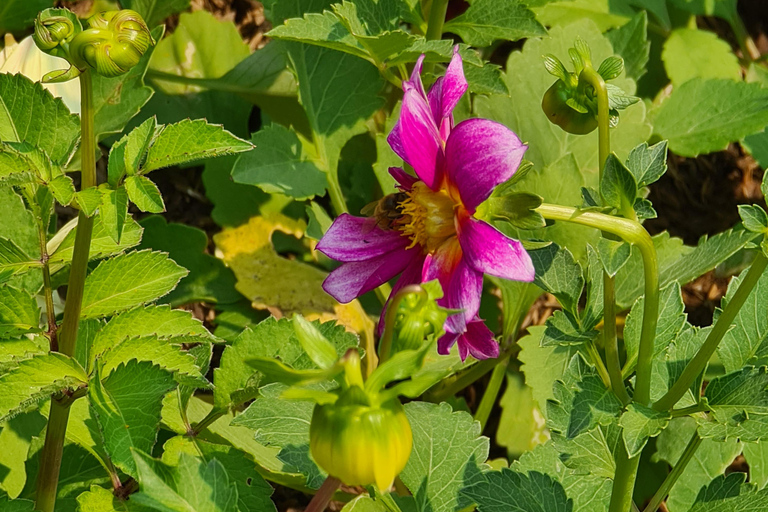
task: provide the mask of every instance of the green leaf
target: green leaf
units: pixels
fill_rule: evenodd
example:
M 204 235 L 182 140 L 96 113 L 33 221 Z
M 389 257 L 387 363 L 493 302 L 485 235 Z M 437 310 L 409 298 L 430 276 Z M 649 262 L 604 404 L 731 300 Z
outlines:
M 637 193 L 637 184 L 632 174 L 618 159 L 614 154 L 610 154 L 606 162 L 600 187 L 600 191 L 607 204 L 614 207 L 623 215 L 630 218 L 634 215 L 634 211 L 633 207 Z
M 532 326 L 527 330 L 531 333 L 518 341 L 521 348 L 520 359 L 523 364 L 521 369 L 525 376 L 527 385 L 531 387 L 534 399 L 541 411 L 546 414 L 546 404 L 550 399 L 554 399 L 553 386 L 556 381 L 563 378 L 568 368 L 573 355 L 578 352 L 578 347 L 557 345 L 553 346 L 541 346 L 541 342 L 544 337 L 545 326 Z
M 286 387 L 280 384 L 271 384 L 261 389 L 262 395 L 232 421 L 232 425 L 245 427 L 254 431 L 256 441 L 267 446 L 276 446 L 281 448 L 277 458 L 288 464 L 290 468 L 306 476 L 306 485 L 313 489 L 319 488 L 327 475 L 318 467 L 310 456 L 309 439 L 309 430 L 314 404 L 308 401 L 290 400 L 278 398 Z
M 574 355 L 569 364 L 568 369 L 561 380 L 556 381 L 553 388 L 554 397 L 547 404 L 548 427 L 552 430 L 561 433 L 570 440 L 582 433 L 593 429 L 596 425 L 606 425 L 617 419 L 622 408 L 622 404 L 611 390 L 607 389 L 600 378 L 595 368 L 585 362 L 581 355 Z
M 599 238 L 597 245 L 597 252 L 604 269 L 606 273 L 612 277 L 615 276 L 627 261 L 631 254 L 631 247 L 629 243 L 613 241 L 606 238 Z
M 581 267 L 576 262 L 568 249 L 562 248 L 553 243 L 546 247 L 529 253 L 533 262 L 535 273 L 534 283 L 545 291 L 553 294 L 567 311 L 577 315 L 578 302 L 584 285 Z
M 183 436 L 178 436 L 169 440 L 163 447 L 163 461 L 173 466 L 178 465 L 180 454 L 185 453 L 198 457 L 202 456 L 205 461 L 216 460 L 223 465 L 238 491 L 238 504 L 240 512 L 251 511 L 267 512 L 275 510 L 275 506 L 270 497 L 273 492 L 272 488 L 257 471 L 255 463 L 245 453 L 227 445 L 211 443 Z
M 722 475 L 717 477 L 708 485 L 701 490 L 689 512 L 728 512 L 742 510 L 760 510 L 768 508 L 768 491 L 758 491 L 758 487 L 751 483 L 745 484 L 746 474 L 735 472 L 728 475 Z M 750 483 L 752 481 L 750 471 Z
M 722 443 L 705 438 L 695 453 L 672 488 L 666 501 L 669 512 L 687 512 L 696 500 L 702 488 L 714 477 L 723 473 L 741 451 L 742 445 L 734 440 Z M 666 461 L 674 468 L 696 429 L 696 422 L 691 418 L 674 418 L 665 430 L 661 433 L 656 442 L 657 452 L 654 459 Z
M 324 195 L 327 185 L 326 175 L 304 154 L 301 143 L 294 132 L 280 125 L 272 124 L 254 133 L 252 137 L 253 150 L 239 157 L 232 170 L 234 182 L 257 186 L 268 193 L 280 193 L 301 200 Z
M 469 45 L 481 47 L 490 45 L 497 40 L 508 40 L 513 41 L 529 37 L 546 35 L 546 30 L 536 19 L 534 13 L 527 8 L 525 4 L 516 0 L 501 2 L 494 0 L 473 0 L 467 10 L 462 14 L 445 22 L 444 31 L 457 34 Z
M 766 340 L 768 336 L 768 318 L 762 312 L 768 300 L 768 273 L 764 272 L 738 312 L 733 322 L 734 327 L 727 331 L 717 348 L 717 352 L 727 373 L 734 372 L 749 364 L 763 365 L 768 361 L 768 350 Z M 721 303 L 723 309 L 733 297 L 744 278 L 745 272 L 730 281 L 726 294 Z M 719 316 L 719 309 L 715 314 L 715 322 Z
M 240 404 L 255 397 L 258 389 L 258 375 L 244 361 L 254 358 L 278 358 L 289 367 L 299 370 L 318 368 L 304 352 L 291 321 L 287 319 L 277 320 L 271 317 L 258 324 L 245 330 L 223 352 L 219 368 L 214 369 L 214 403 L 218 408 L 227 409 Z M 341 326 L 332 321 L 323 323 L 312 322 L 324 337 L 334 345 L 338 356 L 342 356 L 347 349 L 357 345 L 356 336 L 348 332 Z
M 732 51 L 730 44 L 720 38 L 713 32 L 703 30 L 682 28 L 672 31 L 664 44 L 664 48 L 661 55 L 666 71 L 674 86 L 679 86 L 693 78 L 741 80 L 741 67 L 736 56 Z
M 415 496 L 418 510 L 448 511 L 466 507 L 471 504 L 465 497 L 460 496 L 461 490 L 477 477 L 483 469 L 488 456 L 489 442 L 487 438 L 481 436 L 480 424 L 464 411 L 454 412 L 448 403 L 434 404 L 423 402 L 411 402 L 405 405 L 405 411 L 413 431 L 413 450 L 406 466 L 400 475 L 402 481 Z
M 668 424 L 671 419 L 669 413 L 665 412 L 656 411 L 648 407 L 633 402 L 628 407 L 626 411 L 620 417 L 619 424 L 623 430 L 622 435 L 628 455 L 632 458 L 640 454 L 647 443 L 649 438 L 658 436 Z
M 333 366 L 336 362 L 338 358 L 335 346 L 323 336 L 317 327 L 300 315 L 295 315 L 292 320 L 293 326 L 297 337 L 302 348 L 315 365 L 322 369 L 327 369 Z
M 586 325 L 580 325 L 578 319 L 567 313 L 560 311 L 555 311 L 553 315 L 547 319 L 545 326 L 544 336 L 541 341 L 542 346 L 563 345 L 581 345 L 587 342 L 595 340 L 599 334 L 596 330 L 590 328 Z
M 534 471 L 525 474 L 503 467 L 500 472 L 492 471 L 484 473 L 481 479 L 462 491 L 472 502 L 476 503 L 478 512 L 573 512 L 573 502 L 568 498 L 562 485 L 550 476 Z
M 299 83 L 299 97 L 315 136 L 319 158 L 317 162 L 322 171 L 335 171 L 342 147 L 355 135 L 366 131 L 365 122 L 383 103 L 382 99 L 377 95 L 383 86 L 382 78 L 374 66 L 350 55 L 319 47 L 294 43 L 286 45 L 290 62 Z
M 125 0 L 123 7 L 127 9 L 131 9 L 139 13 L 146 22 L 148 26 L 153 27 L 161 23 L 167 18 L 172 15 L 185 10 L 189 8 L 190 0 Z
M 533 210 L 542 204 L 542 198 L 536 195 L 528 193 L 517 193 L 513 192 L 496 198 L 490 198 L 488 204 L 492 211 L 494 218 L 507 221 L 513 226 L 520 229 L 534 229 L 541 228 L 545 226 L 544 218 L 537 212 Z
M 69 176 L 63 175 L 58 176 L 48 183 L 48 187 L 56 200 L 64 206 L 69 205 L 75 196 L 76 190 L 72 180 Z
M 321 12 L 330 7 L 334 0 L 265 0 L 264 5 L 266 17 L 275 25 L 282 24 L 287 18 L 294 18 L 306 12 Z
M 31 260 L 40 260 L 40 248 L 37 222 L 32 212 L 26 209 L 22 198 L 15 193 L 11 187 L 0 187 L 0 216 L 3 220 L 0 224 L 0 237 L 13 242 L 25 255 L 29 255 Z M 36 293 L 42 285 L 42 277 L 40 272 L 29 272 L 13 277 L 8 277 L 17 270 L 4 269 L 1 262 L 6 258 L 19 259 L 19 253 L 4 242 L 0 242 L 0 258 L 0 282 L 9 281 L 12 286 Z M 16 267 L 19 272 L 24 269 Z M 9 256 L 12 252 L 15 256 Z
M 91 217 L 94 215 L 101 204 L 102 198 L 102 190 L 92 187 L 76 192 L 74 201 L 74 205 L 86 215 L 86 216 Z M 109 227 L 104 225 L 104 220 L 99 216 L 101 225 L 105 232 L 111 236 L 111 231 Z
M 35 298 L 26 292 L 9 286 L 0 286 L 0 338 L 9 337 L 13 337 L 32 332 L 40 332 L 40 309 Z
M 711 411 L 707 419 L 698 418 L 699 432 L 702 437 L 723 441 L 730 439 L 736 439 L 746 442 L 758 442 L 768 436 L 768 370 L 764 367 L 748 366 L 737 371 L 716 378 L 708 383 L 705 393 Z
M 38 83 L 34 83 L 22 75 L 0 74 L 0 127 L 0 138 L 7 142 L 29 142 L 46 153 L 55 162 L 64 163 L 71 157 L 79 136 L 80 125 L 78 116 L 71 114 L 61 99 L 55 98 Z
M 738 205 L 738 210 L 744 226 L 749 231 L 757 233 L 763 233 L 768 232 L 768 214 L 758 205 Z
M 711 331 L 711 327 L 699 329 L 686 324 L 679 334 L 677 338 L 662 351 L 655 354 L 652 364 L 652 370 L 651 399 L 655 401 L 661 398 L 681 376 L 684 369 L 696 354 Z M 694 381 L 687 392 L 678 403 L 679 407 L 691 406 L 698 402 L 702 383 L 704 376 L 704 371 Z
M 520 473 L 539 472 L 547 475 L 562 485 L 567 496 L 573 500 L 573 512 L 595 512 L 601 510 L 607 510 L 611 492 L 613 471 L 606 477 L 579 470 L 574 470 L 566 466 L 562 461 L 563 454 L 559 453 L 552 442 L 547 442 L 525 453 L 517 460 L 512 463 L 511 469 Z M 608 456 L 611 464 L 613 463 L 610 452 Z
M 164 126 L 151 144 L 141 173 L 148 173 L 159 168 L 188 163 L 207 158 L 243 152 L 251 150 L 253 146 L 248 142 L 236 137 L 219 125 L 208 124 L 204 119 L 195 119 Z
M 110 189 L 101 189 L 101 202 L 99 210 L 99 216 L 105 229 L 114 242 L 119 245 L 123 229 L 128 212 L 128 194 L 125 187 L 120 187 L 114 190 Z
M 277 26 L 268 33 L 270 37 L 281 40 L 312 44 L 347 53 L 366 60 L 369 56 L 365 49 L 341 22 L 333 12 L 326 11 L 321 14 L 317 13 L 306 13 L 300 18 L 287 19 L 284 24 Z
M 66 390 L 73 390 L 84 385 L 88 379 L 84 371 L 76 361 L 58 353 L 52 352 L 17 361 L 10 369 L 0 376 L 0 382 L 3 392 L 0 396 L 0 421 L 10 418 L 41 401 L 50 398 L 51 394 Z
M 170 512 L 229 512 L 237 510 L 238 492 L 221 462 L 215 459 L 205 463 L 186 453 L 180 454 L 178 466 L 169 466 L 141 452 L 134 451 L 133 454 L 139 478 L 141 492 L 131 495 L 131 500 L 155 510 Z
M 30 183 L 50 180 L 52 164 L 49 157 L 41 150 L 26 142 L 19 143 L 15 142 L 0 142 L 0 162 L 1 168 L 0 179 L 12 184 Z
M 165 205 L 160 192 L 156 185 L 150 180 L 144 176 L 138 175 L 133 176 L 128 176 L 125 181 L 125 189 L 130 200 L 140 210 L 144 212 L 157 213 L 165 212 Z
M 247 222 L 252 217 L 261 214 L 261 206 L 274 196 L 268 195 L 259 188 L 235 183 L 231 177 L 231 171 L 236 160 L 236 156 L 226 156 L 205 162 L 202 179 L 206 194 L 213 204 L 211 216 L 215 223 L 224 227 L 235 227 Z
M 538 445 L 546 441 L 545 427 L 542 415 L 533 398 L 532 389 L 524 384 L 521 374 L 508 372 L 506 376 L 506 388 L 499 401 L 501 413 L 495 439 L 498 444 L 506 448 L 510 458 L 517 458 L 522 454 L 533 449 Z
M 551 434 L 554 447 L 560 452 L 560 458 L 567 467 L 580 474 L 588 474 L 599 477 L 612 479 L 616 469 L 615 460 L 617 452 L 621 443 L 621 429 L 615 421 L 608 426 L 598 427 L 570 439 L 563 435 L 555 432 Z
M 0 10 L 0 33 L 13 32 L 18 32 L 31 26 L 37 14 L 41 11 L 54 5 L 54 0 L 35 0 L 31 1 L 23 0 L 9 0 L 4 2 Z
M 662 141 L 650 147 L 646 142 L 642 143 L 631 151 L 626 162 L 627 167 L 635 178 L 638 187 L 645 187 L 655 182 L 663 176 L 667 169 L 667 141 Z
M 124 226 L 120 244 L 116 244 L 104 227 L 100 218 L 96 216 L 95 220 L 89 253 L 89 260 L 97 259 L 120 253 L 140 243 L 143 230 L 132 218 L 128 217 Z M 49 253 L 54 240 L 60 236 L 64 236 L 50 255 L 49 263 L 52 274 L 58 271 L 70 263 L 73 255 L 76 232 L 77 218 L 73 220 L 61 229 L 54 239 L 49 242 Z
M 189 274 L 180 281 L 179 285 L 161 300 L 175 306 L 200 301 L 218 304 L 231 304 L 241 300 L 241 295 L 235 289 L 235 281 L 234 276 L 221 260 L 207 253 L 208 237 L 202 230 L 184 224 L 168 223 L 160 216 L 150 216 L 141 220 L 141 224 L 145 231 L 139 249 L 149 248 L 168 252 L 170 257 L 180 265 L 189 270 Z
M 768 480 L 768 474 L 766 470 L 768 467 L 768 454 L 765 441 L 758 443 L 746 443 L 744 446 L 743 454 L 749 466 L 750 482 L 755 485 L 760 489 L 764 489 Z
M 626 76 L 638 81 L 646 73 L 651 44 L 647 39 L 647 27 L 648 23 L 646 11 L 641 10 L 627 23 L 616 29 L 609 31 L 606 35 L 613 47 L 614 52 L 623 58 Z
M 110 315 L 155 300 L 171 291 L 182 278 L 189 272 L 175 263 L 164 253 L 144 250 L 117 256 L 103 262 L 86 278 L 83 299 L 81 318 L 93 318 Z
M 125 74 L 115 77 L 105 77 L 94 73 L 92 77 L 93 85 L 94 128 L 97 138 L 102 139 L 108 135 L 121 132 L 126 125 L 144 106 L 153 94 L 153 89 L 144 84 L 144 78 L 148 65 L 156 47 L 151 45 L 141 58 L 138 64 L 134 66 Z M 153 28 L 151 34 L 155 41 L 161 41 L 164 33 L 164 26 Z
M 3 474 L 0 478 L 0 488 L 15 498 L 21 493 L 27 480 L 27 475 L 25 466 L 32 438 L 41 434 L 46 426 L 45 418 L 37 411 L 26 412 L 6 421 L 0 430 L 0 445 L 3 449 L 0 453 L 0 465 L 3 469 Z M 1 499 L 0 500 L 0 510 L 6 510 Z
M 84 492 L 77 496 L 78 512 L 149 512 L 151 509 L 138 505 L 128 500 L 123 500 L 117 497 L 109 490 L 93 484 L 88 491 Z
M 308 218 L 308 223 L 305 235 L 310 238 L 319 241 L 325 233 L 330 227 L 333 221 L 323 207 L 312 200 L 305 210 Z M 2 246 L 0 241 L 0 251 L 2 251 Z
M 159 367 L 147 362 L 139 362 L 134 360 L 118 366 L 102 380 L 98 369 L 93 379 L 89 382 L 88 396 L 91 409 L 103 436 L 102 440 L 112 462 L 120 469 L 133 477 L 137 477 L 137 471 L 132 454 L 132 450 L 151 451 L 156 441 L 160 420 L 160 411 L 163 397 L 176 386 L 173 376 Z
M 692 157 L 701 154 L 725 149 L 729 143 L 763 130 L 768 123 L 768 90 L 755 83 L 737 82 L 726 79 L 708 79 L 694 78 L 675 88 L 669 98 L 662 103 L 655 118 L 654 131 L 661 137 L 669 140 L 670 149 L 679 155 Z

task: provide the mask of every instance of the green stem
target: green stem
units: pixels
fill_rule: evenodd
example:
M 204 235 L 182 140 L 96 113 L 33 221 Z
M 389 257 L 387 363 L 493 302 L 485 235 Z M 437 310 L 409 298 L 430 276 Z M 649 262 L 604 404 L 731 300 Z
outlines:
M 653 408 L 657 410 L 670 410 L 683 396 L 703 370 L 714 353 L 723 337 L 730 327 L 737 314 L 750 294 L 768 265 L 768 258 L 759 251 L 746 275 L 740 284 L 733 297 L 727 304 L 705 341 L 691 361 L 687 365 L 678 379 L 663 397 L 653 404 Z
M 427 40 L 438 40 L 442 39 L 443 30 L 448 4 L 448 0 L 433 0 L 430 9 L 427 30 L 425 36 Z M 434 63 L 430 62 L 426 62 L 423 67 L 424 73 L 431 73 L 434 69 Z
M 585 348 L 589 356 L 591 361 L 595 366 L 598 373 L 602 381 L 606 388 L 611 388 L 611 378 L 605 365 L 595 345 L 594 341 L 591 341 L 585 344 Z
M 458 374 L 449 379 L 445 379 L 428 391 L 425 398 L 428 401 L 436 403 L 444 401 L 481 378 L 496 367 L 498 359 L 486 359 L 475 364 L 460 374 Z
M 598 127 L 599 149 L 599 175 L 602 179 L 602 174 L 605 163 L 610 153 L 610 134 L 609 130 L 610 126 L 609 120 L 610 120 L 607 86 L 601 75 L 590 66 L 587 66 L 581 73 L 579 78 L 582 78 L 594 88 L 597 99 L 598 109 Z
M 615 456 L 616 468 L 613 484 L 609 508 L 609 512 L 629 512 L 634 504 L 632 500 L 634 484 L 636 479 L 640 456 L 629 459 L 623 442 L 619 442 Z
M 325 511 L 334 494 L 341 484 L 341 481 L 337 478 L 330 476 L 328 476 L 312 499 L 305 512 L 321 512 Z
M 745 26 L 741 18 L 735 11 L 728 21 L 735 35 L 743 55 L 743 59 L 748 67 L 750 62 L 760 59 L 761 55 L 760 52 Z
M 195 424 L 187 434 L 191 436 L 196 436 L 213 423 L 226 414 L 227 411 L 224 409 L 213 408 L 203 419 Z
M 393 297 L 385 315 L 385 321 L 384 330 L 379 347 L 379 364 L 383 363 L 389 358 L 392 344 L 394 337 L 395 324 L 397 319 L 397 314 L 401 301 L 408 295 L 414 293 L 427 294 L 419 285 L 408 285 L 399 290 Z
M 698 433 L 694 433 L 690 441 L 679 460 L 671 471 L 667 476 L 660 487 L 651 499 L 649 503 L 642 512 L 656 512 L 659 506 L 683 472 L 687 465 L 694 456 L 702 441 L 701 437 L 699 437 Z
M 73 255 L 67 292 L 67 297 L 62 328 L 58 339 L 60 352 L 71 357 L 74 354 L 78 331 L 84 286 L 88 263 L 93 225 L 93 219 L 81 212 L 79 215 Z M 63 448 L 69 413 L 69 407 L 60 405 L 56 400 L 51 400 L 51 407 L 44 446 L 41 454 L 40 467 L 37 479 L 37 493 L 36 510 L 43 512 L 52 512 L 54 508 Z M 96 186 L 94 114 L 91 75 L 90 69 L 79 76 L 81 99 L 81 189 Z
M 509 357 L 507 356 L 497 362 L 492 372 L 490 380 L 475 414 L 474 419 L 480 423 L 481 427 L 481 432 L 485 427 L 497 398 L 505 377 L 509 361 Z
M 58 328 L 53 300 L 53 291 L 51 281 L 49 262 L 49 255 L 47 251 L 47 236 L 44 224 L 42 221 L 38 223 L 38 231 L 41 257 L 43 281 L 43 289 L 46 308 L 47 326 L 47 334 L 49 338 L 50 351 L 58 351 L 57 327 Z
M 692 415 L 701 412 L 706 412 L 710 410 L 707 404 L 703 401 L 695 405 L 678 409 L 674 409 L 670 412 L 671 418 L 680 417 Z

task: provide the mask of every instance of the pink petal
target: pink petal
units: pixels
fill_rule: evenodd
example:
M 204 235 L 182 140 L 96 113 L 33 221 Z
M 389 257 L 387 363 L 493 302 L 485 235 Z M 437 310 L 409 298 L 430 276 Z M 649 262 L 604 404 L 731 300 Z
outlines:
M 477 118 L 463 121 L 453 129 L 446 143 L 445 156 L 445 167 L 449 180 L 456 185 L 466 208 L 473 213 L 477 206 L 489 197 L 495 187 L 511 178 L 519 166 L 527 148 L 513 132 L 503 125 L 490 120 Z
M 403 146 L 402 142 L 401 133 L 400 120 L 399 118 L 392 130 L 387 137 L 387 141 L 390 146 L 397 155 L 402 159 L 407 161 L 407 155 Z
M 494 337 L 492 332 L 488 329 L 483 320 L 476 317 L 471 322 L 467 323 L 466 331 L 459 334 L 451 333 L 447 333 L 438 340 L 438 352 L 441 354 L 448 354 L 454 343 L 458 344 L 459 354 L 463 362 L 470 353 L 475 358 L 480 360 L 499 357 L 499 346 Z
M 406 84 L 409 84 L 417 89 L 418 92 L 425 98 L 426 98 L 425 92 L 421 78 L 421 74 L 425 58 L 425 54 L 420 55 L 415 64 L 410 77 L 410 80 L 404 82 L 404 90 Z
M 417 178 L 409 174 L 399 167 L 389 167 L 389 172 L 392 177 L 396 180 L 403 189 L 410 191 L 413 186 L 418 180 Z
M 400 232 L 384 230 L 377 226 L 375 218 L 368 218 L 356 217 L 346 213 L 341 215 L 336 219 L 317 245 L 317 249 L 329 257 L 342 262 L 364 261 L 400 249 L 404 249 L 410 242 L 408 238 L 401 236 Z
M 452 112 L 467 89 L 468 85 L 463 72 L 463 66 L 462 59 L 458 52 L 458 45 L 454 49 L 454 54 L 444 76 L 437 79 L 430 89 L 428 96 L 429 102 L 436 124 L 440 125 L 443 120 L 451 116 Z
M 386 282 L 405 269 L 413 259 L 420 257 L 420 250 L 416 249 L 406 250 L 399 249 L 365 261 L 345 263 L 330 273 L 323 283 L 323 289 L 341 303 L 347 303 Z
M 404 83 L 405 93 L 399 121 L 399 141 L 405 153 L 404 160 L 414 168 L 416 175 L 433 190 L 442 177 L 437 165 L 442 164 L 442 144 L 437 126 L 435 123 L 425 97 L 415 88 L 407 83 Z M 393 149 L 398 152 L 394 145 Z
M 422 267 L 424 263 L 424 256 L 415 258 L 411 262 L 405 269 L 395 285 L 394 285 L 380 316 L 377 328 L 380 337 L 383 333 L 386 311 L 393 296 L 400 290 L 407 285 L 421 283 Z
M 520 242 L 509 238 L 492 226 L 482 221 L 469 217 L 460 224 L 459 239 L 464 255 L 464 259 L 475 271 L 501 278 L 526 282 L 533 282 L 535 271 L 530 257 Z

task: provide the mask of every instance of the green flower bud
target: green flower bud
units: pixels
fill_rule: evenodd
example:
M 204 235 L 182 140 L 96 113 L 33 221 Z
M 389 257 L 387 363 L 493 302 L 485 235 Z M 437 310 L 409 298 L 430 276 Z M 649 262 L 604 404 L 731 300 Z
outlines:
M 76 35 L 82 31 L 79 21 L 73 13 L 65 9 L 46 9 L 38 14 L 35 20 L 33 38 L 37 46 L 46 53 L 59 57 L 66 58 L 67 53 L 64 47 L 69 44 Z
M 574 134 L 587 134 L 594 130 L 598 126 L 597 116 L 585 108 L 581 109 L 573 101 L 569 105 L 569 101 L 574 95 L 571 88 L 561 80 L 557 80 L 546 92 L 542 100 L 542 108 L 551 122 L 561 127 L 564 131 Z
M 405 350 L 418 350 L 429 335 L 439 335 L 447 318 L 451 311 L 437 305 L 437 299 L 442 298 L 442 290 L 438 281 L 434 281 L 405 288 L 400 292 L 404 294 L 395 305 L 397 308 L 394 326 L 392 349 L 392 354 Z
M 312 456 L 321 468 L 346 484 L 365 486 L 374 484 L 381 490 L 389 489 L 408 461 L 412 447 L 412 431 L 402 406 L 396 399 L 382 404 L 371 403 L 365 392 L 357 385 L 344 391 L 335 403 L 315 406 L 310 426 L 310 447 Z

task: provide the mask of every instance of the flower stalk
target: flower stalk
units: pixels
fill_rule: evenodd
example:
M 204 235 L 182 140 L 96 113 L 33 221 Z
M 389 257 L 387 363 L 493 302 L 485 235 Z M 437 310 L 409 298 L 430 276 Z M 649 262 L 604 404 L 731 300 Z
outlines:
M 74 355 L 78 330 L 94 220 L 81 211 L 78 218 L 74 250 L 67 291 L 67 297 L 61 334 L 58 338 L 60 352 L 68 356 Z M 51 406 L 44 447 L 41 455 L 40 468 L 37 480 L 37 494 L 36 509 L 42 512 L 52 512 L 55 504 L 64 441 L 68 422 L 69 406 L 61 404 L 55 400 L 51 400 Z M 88 68 L 79 77 L 81 96 L 81 190 L 97 185 L 95 161 L 96 144 L 94 128 L 94 110 L 91 72 Z
M 680 458 L 671 471 L 667 476 L 658 490 L 653 496 L 648 504 L 642 512 L 655 512 L 661 503 L 669 493 L 669 492 L 681 475 L 695 454 L 703 439 L 695 432 Z
M 334 494 L 341 484 L 341 480 L 332 476 L 328 476 L 316 493 L 305 510 L 305 512 L 321 512 L 325 511 Z

